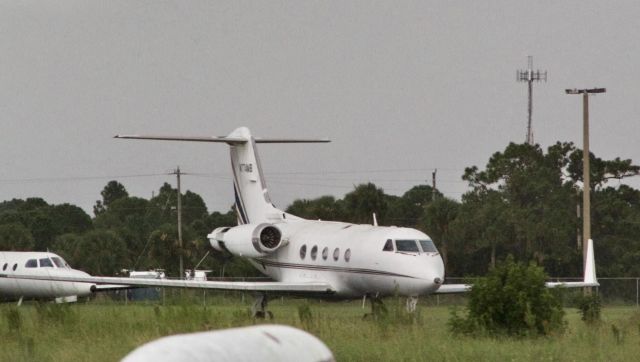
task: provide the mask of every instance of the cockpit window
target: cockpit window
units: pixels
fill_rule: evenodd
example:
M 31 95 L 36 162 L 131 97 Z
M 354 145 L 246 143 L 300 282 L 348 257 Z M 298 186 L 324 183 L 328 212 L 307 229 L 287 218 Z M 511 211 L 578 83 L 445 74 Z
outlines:
M 69 266 L 61 258 L 57 257 L 52 257 L 52 259 L 55 264 L 58 268 L 63 268 Z
M 383 251 L 394 251 L 394 249 L 393 244 L 391 239 L 388 239 L 385 244 L 383 248 Z
M 419 240 L 419 242 L 422 248 L 423 252 L 428 253 L 437 253 L 438 251 L 434 244 L 432 240 L 426 239 L 428 240 Z
M 41 267 L 53 267 L 53 264 L 49 258 L 41 258 L 40 260 L 39 258 L 40 266 Z
M 27 261 L 25 265 L 26 268 L 37 268 L 38 266 L 37 259 L 31 259 Z
M 396 248 L 398 252 L 419 252 L 418 246 L 416 242 L 416 240 L 396 240 Z

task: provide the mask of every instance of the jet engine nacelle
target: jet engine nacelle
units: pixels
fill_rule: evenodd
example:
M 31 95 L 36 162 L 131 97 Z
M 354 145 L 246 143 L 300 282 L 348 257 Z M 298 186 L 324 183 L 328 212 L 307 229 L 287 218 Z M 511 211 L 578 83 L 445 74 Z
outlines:
M 272 253 L 284 245 L 282 238 L 282 233 L 278 227 L 268 223 L 262 223 L 260 224 L 247 224 L 234 227 L 224 227 L 218 228 L 211 232 L 208 237 L 213 248 L 220 251 L 226 250 L 236 255 L 248 257 L 260 257 Z

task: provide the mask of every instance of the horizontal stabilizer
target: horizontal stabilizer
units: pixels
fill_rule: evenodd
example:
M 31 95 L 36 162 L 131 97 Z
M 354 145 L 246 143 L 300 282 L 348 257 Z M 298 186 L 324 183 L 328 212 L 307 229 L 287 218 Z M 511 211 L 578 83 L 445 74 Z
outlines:
M 149 135 L 117 135 L 113 138 L 128 139 L 157 140 L 176 141 L 207 142 L 213 142 L 233 144 L 240 144 L 245 143 L 249 140 L 242 138 L 227 137 L 201 136 L 171 136 Z M 331 141 L 328 139 L 291 139 L 261 138 L 255 138 L 255 143 L 327 143 Z
M 327 143 L 332 142 L 328 139 L 282 139 L 260 138 L 255 138 L 255 142 L 258 143 Z
M 167 136 L 145 135 L 117 135 L 113 138 L 130 139 L 155 140 L 182 141 L 202 142 L 206 142 L 235 143 L 246 143 L 248 140 L 241 138 L 219 137 L 210 137 L 194 136 L 196 137 L 186 136 L 183 137 L 179 136 Z

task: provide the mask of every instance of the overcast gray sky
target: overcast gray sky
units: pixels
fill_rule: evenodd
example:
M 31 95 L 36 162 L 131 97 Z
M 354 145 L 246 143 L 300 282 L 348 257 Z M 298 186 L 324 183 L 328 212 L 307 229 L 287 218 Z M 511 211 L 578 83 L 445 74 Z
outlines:
M 465 166 L 484 166 L 492 152 L 503 150 L 509 141 L 524 142 L 526 131 L 526 85 L 515 81 L 516 70 L 526 68 L 526 55 L 534 55 L 534 67 L 549 71 L 549 81 L 534 85 L 534 139 L 545 148 L 558 140 L 575 142 L 581 147 L 581 98 L 564 94 L 564 88 L 607 87 L 607 94 L 591 98 L 591 150 L 603 158 L 618 156 L 640 162 L 638 87 L 640 80 L 640 2 L 636 1 L 298 1 L 1 1 L 0 6 L 0 200 L 38 196 L 52 203 L 70 202 L 90 211 L 107 181 L 118 178 L 131 194 L 147 198 L 166 181 L 175 184 L 175 177 L 162 175 L 178 165 L 193 176 L 184 176 L 183 186 L 203 196 L 210 210 L 227 210 L 233 202 L 228 150 L 225 145 L 113 140 L 116 133 L 140 133 L 186 135 L 226 135 L 238 126 L 248 126 L 257 137 L 328 137 L 334 142 L 320 145 L 262 145 L 260 151 L 273 201 L 282 208 L 297 198 L 310 198 L 330 194 L 341 197 L 358 183 L 371 181 L 393 194 L 401 194 L 413 185 L 430 181 L 432 169 L 438 168 L 438 186 L 445 195 L 459 199 L 467 186 L 459 179 Z M 638 188 L 639 180 L 626 181 Z

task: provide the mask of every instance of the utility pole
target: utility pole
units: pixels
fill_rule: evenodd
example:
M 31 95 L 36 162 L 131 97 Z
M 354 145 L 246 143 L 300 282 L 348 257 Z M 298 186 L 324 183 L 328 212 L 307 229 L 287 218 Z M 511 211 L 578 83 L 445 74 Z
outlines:
M 176 175 L 177 179 L 177 211 L 178 233 L 178 241 L 180 254 L 179 257 L 179 267 L 180 279 L 184 279 L 183 251 L 182 228 L 182 215 L 181 192 L 181 174 L 182 176 L 179 166 L 171 174 Z
M 540 81 L 544 80 L 546 83 L 547 77 L 547 71 L 541 72 L 543 71 L 533 69 L 533 57 L 528 55 L 528 69 L 524 70 L 517 70 L 517 81 L 522 82 L 527 82 L 528 86 L 528 117 L 527 128 L 526 143 L 532 146 L 534 142 L 533 138 L 532 121 L 532 92 L 533 90 L 532 85 L 534 81 Z
M 583 227 L 583 235 L 582 239 L 583 253 L 583 269 L 586 265 L 586 257 L 588 241 L 591 237 L 590 199 L 590 166 L 589 131 L 589 121 L 588 98 L 589 94 L 606 93 L 606 88 L 594 88 L 590 89 L 565 89 L 566 94 L 582 94 L 583 98 L 583 205 L 582 209 Z
M 436 185 L 436 181 L 437 167 L 432 173 L 432 201 L 435 201 L 436 199 L 436 189 L 437 191 Z

